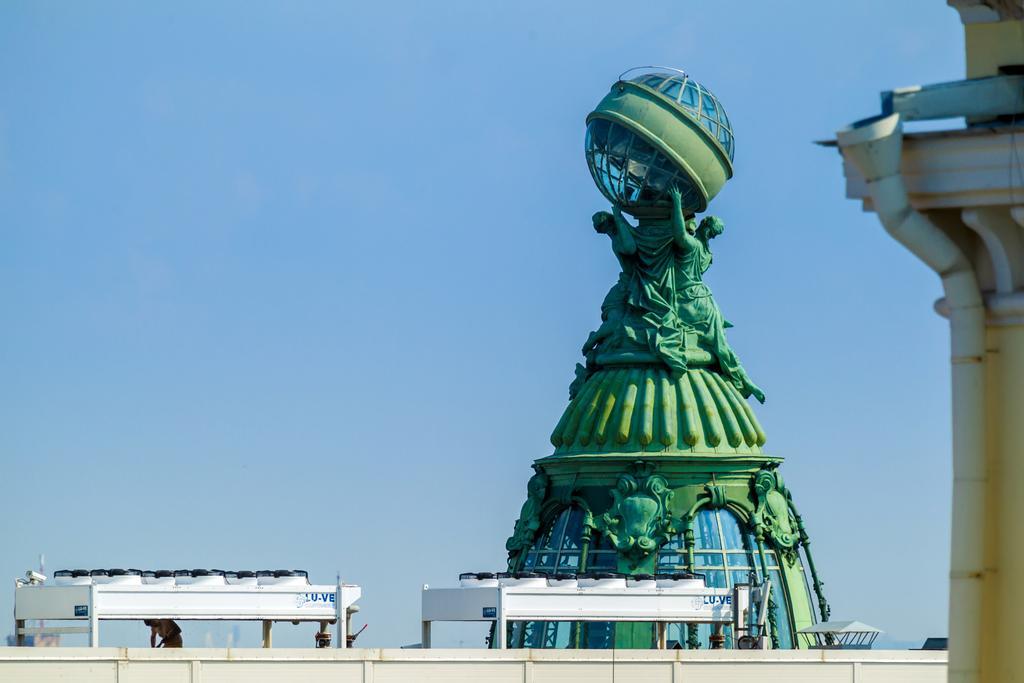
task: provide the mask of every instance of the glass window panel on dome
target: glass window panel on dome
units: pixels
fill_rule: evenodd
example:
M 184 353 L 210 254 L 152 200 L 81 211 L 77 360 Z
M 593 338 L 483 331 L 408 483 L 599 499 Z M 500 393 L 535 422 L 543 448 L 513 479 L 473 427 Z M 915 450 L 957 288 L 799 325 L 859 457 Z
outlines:
M 751 572 L 760 577 L 761 565 L 753 533 L 741 527 L 738 519 L 730 511 L 704 509 L 699 512 L 692 525 L 698 550 L 694 555 L 694 570 L 705 576 L 705 584 L 710 587 L 731 588 L 738 583 L 749 583 Z M 794 642 L 788 607 L 789 602 L 788 587 L 782 581 L 782 574 L 777 565 L 778 557 L 774 550 L 766 549 L 765 556 L 773 586 L 776 625 L 781 648 L 792 648 Z M 671 569 L 669 563 L 686 556 L 681 550 L 682 538 L 682 533 L 660 550 L 658 570 L 666 571 Z M 688 641 L 685 625 L 677 625 L 668 635 L 684 644 Z M 708 648 L 709 626 L 701 625 L 698 630 L 698 640 L 703 648 Z M 731 647 L 731 635 L 727 640 L 727 647 Z M 805 588 L 810 596 L 810 589 L 805 583 Z
M 615 197 L 615 191 L 610 177 L 602 170 L 600 175 L 601 181 L 601 188 L 609 199 Z
M 594 152 L 587 155 L 587 159 L 592 175 L 596 178 L 600 178 L 600 173 L 599 169 L 603 166 L 603 153 L 599 152 Z
M 570 515 L 570 510 L 563 510 L 553 522 L 550 533 L 543 537 L 544 544 L 537 549 L 556 549 L 560 547 L 567 520 Z
M 702 126 L 704 126 L 713 136 L 717 136 L 718 124 L 707 117 L 702 116 L 700 120 Z
M 711 553 L 699 552 L 694 554 L 694 563 L 695 567 L 700 568 L 711 567 L 724 568 L 725 564 L 721 553 Z
M 716 569 L 704 570 L 700 571 L 705 575 L 705 585 L 708 587 L 723 588 L 727 588 L 729 587 L 727 575 L 725 571 Z
M 652 88 L 656 89 L 662 84 L 665 79 L 663 76 L 651 76 L 645 79 L 644 84 Z
M 723 123 L 731 132 L 731 123 L 723 107 L 719 102 L 718 109 L 718 117 L 720 122 Z
M 608 136 L 608 141 L 607 145 L 609 153 L 614 156 L 622 157 L 626 155 L 633 138 L 633 134 L 623 126 L 615 125 L 610 128 Z
M 636 201 L 640 195 L 641 190 L 644 184 L 644 179 L 648 167 L 645 165 L 641 165 L 630 162 L 628 168 L 625 184 L 625 190 L 623 194 L 627 201 L 631 203 Z
M 595 150 L 594 154 L 589 157 L 588 160 L 591 165 L 591 171 L 594 178 L 599 181 L 603 192 L 604 190 L 605 178 L 604 169 L 606 166 L 607 161 L 605 152 L 602 150 Z
M 680 80 L 676 79 L 670 79 L 662 89 L 662 93 L 667 97 L 673 100 L 678 100 L 678 97 L 682 89 L 682 84 Z
M 563 533 L 559 547 L 563 550 L 579 550 L 581 547 L 581 543 L 583 527 L 583 516 L 582 511 L 576 508 L 571 508 L 567 514 L 563 513 L 565 520 L 563 526 Z
M 717 512 L 713 510 L 703 509 L 698 512 L 695 522 L 695 547 L 698 549 L 718 549 L 722 548 L 722 543 Z
M 607 173 L 607 184 L 610 188 L 610 196 L 613 202 L 620 201 L 621 195 L 621 187 L 620 176 L 616 171 L 614 164 L 610 164 Z
M 525 560 L 523 568 L 544 573 L 554 573 L 558 567 L 565 566 L 578 567 L 581 545 L 583 512 L 577 508 L 569 508 L 562 511 L 551 524 L 547 532 L 540 535 Z
M 688 82 L 684 87 L 679 102 L 696 113 L 700 99 L 696 88 L 692 82 Z
M 747 584 L 751 583 L 751 570 L 734 570 L 729 572 L 730 585 L 735 586 L 738 584 Z
M 528 554 L 524 567 L 525 569 L 545 573 L 553 573 L 556 566 L 557 554 L 549 552 L 533 552 Z
M 557 569 L 561 573 L 575 573 L 579 570 L 580 560 L 580 554 L 575 552 L 571 553 L 564 552 L 559 555 Z
M 719 527 L 721 530 L 723 542 L 723 547 L 729 549 L 746 549 L 743 537 L 743 533 L 735 516 L 731 512 L 723 515 L 719 515 Z
M 605 158 L 605 163 L 604 170 L 615 188 L 623 176 L 622 157 L 609 153 Z
M 655 161 L 659 154 L 654 147 L 640 137 L 636 136 L 630 149 L 630 158 L 640 163 L 649 164 Z
M 669 551 L 681 551 L 684 547 L 684 542 L 682 534 L 677 534 L 660 547 L 662 552 Z
M 701 113 L 717 120 L 717 110 L 716 101 L 714 97 L 707 89 L 700 85 L 701 99 Z
M 657 169 L 652 169 L 647 176 L 645 185 L 641 192 L 641 196 L 646 200 L 655 200 L 662 197 L 671 183 L 672 176 L 664 171 Z
M 544 549 L 550 549 L 552 546 L 552 538 L 554 530 L 554 525 L 550 526 L 543 533 L 539 535 L 532 546 L 532 550 L 536 551 Z
M 788 610 L 786 605 L 787 601 L 783 594 L 784 590 L 781 574 L 777 569 L 769 572 L 772 583 L 773 590 L 777 589 L 779 592 L 774 601 L 775 605 L 775 616 L 780 649 L 788 649 L 793 647 L 793 637 L 790 624 Z
M 659 553 L 658 562 L 658 570 L 668 572 L 685 570 L 687 564 L 685 555 L 681 553 L 674 553 L 663 550 Z
M 610 185 L 612 186 L 616 195 L 621 192 L 624 170 L 622 164 L 622 157 L 609 154 L 606 159 L 605 171 L 608 177 Z
M 739 553 L 731 552 L 727 554 L 727 564 L 731 567 L 747 567 L 752 568 L 758 566 L 752 553 Z

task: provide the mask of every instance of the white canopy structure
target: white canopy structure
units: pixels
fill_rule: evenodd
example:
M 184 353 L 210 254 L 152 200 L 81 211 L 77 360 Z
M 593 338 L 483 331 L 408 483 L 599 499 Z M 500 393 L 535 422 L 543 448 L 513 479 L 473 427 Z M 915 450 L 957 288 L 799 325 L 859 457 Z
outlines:
M 798 634 L 804 638 L 811 649 L 870 649 L 878 635 L 884 632 L 879 629 L 855 620 L 847 621 L 831 621 L 819 623 L 799 630 Z

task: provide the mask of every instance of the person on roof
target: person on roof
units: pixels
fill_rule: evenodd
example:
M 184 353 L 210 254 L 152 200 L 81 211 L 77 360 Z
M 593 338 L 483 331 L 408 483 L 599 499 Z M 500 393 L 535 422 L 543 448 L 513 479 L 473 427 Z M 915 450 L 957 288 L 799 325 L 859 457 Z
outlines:
M 144 620 L 144 625 L 151 627 L 150 644 L 151 648 L 182 648 L 183 644 L 181 628 L 172 619 L 157 619 L 153 620 Z M 156 641 L 158 635 L 161 639 L 158 645 Z

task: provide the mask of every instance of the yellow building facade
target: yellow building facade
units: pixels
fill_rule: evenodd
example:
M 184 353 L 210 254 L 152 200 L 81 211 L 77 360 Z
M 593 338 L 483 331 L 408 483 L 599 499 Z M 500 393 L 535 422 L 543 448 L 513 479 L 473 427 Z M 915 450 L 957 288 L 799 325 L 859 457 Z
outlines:
M 949 681 L 1024 681 L 1024 662 L 1015 643 L 1024 610 L 1024 359 L 1024 0 L 950 0 L 965 26 L 966 80 L 883 92 L 881 114 L 855 123 L 837 133 L 837 143 L 843 155 L 847 197 L 861 201 L 866 211 L 874 212 L 889 234 L 939 274 L 945 295 L 934 304 L 937 312 L 950 320 L 953 408 L 953 527 L 950 580 Z M 904 122 L 963 117 L 964 126 L 913 134 L 904 132 Z

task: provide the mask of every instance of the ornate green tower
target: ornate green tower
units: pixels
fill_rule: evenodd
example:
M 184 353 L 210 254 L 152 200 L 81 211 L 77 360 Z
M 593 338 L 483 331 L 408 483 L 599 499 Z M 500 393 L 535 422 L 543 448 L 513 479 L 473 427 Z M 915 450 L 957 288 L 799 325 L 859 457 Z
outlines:
M 732 175 L 734 140 L 731 124 L 717 98 L 682 72 L 660 68 L 626 72 L 587 119 L 586 156 L 593 178 L 613 210 L 593 215 L 594 230 L 608 236 L 622 272 L 601 305 L 601 325 L 585 342 L 564 413 L 551 435 L 554 453 L 535 462 L 526 502 L 507 545 L 510 570 L 550 573 L 617 572 L 633 575 L 684 572 L 703 573 L 708 586 L 727 587 L 747 580 L 751 571 L 772 578 L 774 596 L 769 617 L 773 647 L 798 647 L 795 631 L 830 612 L 814 568 L 806 529 L 779 472 L 780 459 L 763 451 L 766 435 L 747 399 L 765 400 L 727 342 L 725 330 L 730 327 L 701 277 L 712 263 L 711 240 L 723 232 L 723 221 L 712 216 L 696 219 Z M 652 647 L 654 630 L 650 624 L 581 624 L 525 622 L 510 629 L 511 647 Z M 685 647 L 708 647 L 707 627 L 679 624 L 668 635 Z

